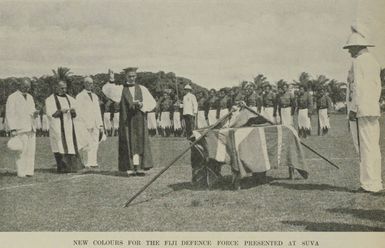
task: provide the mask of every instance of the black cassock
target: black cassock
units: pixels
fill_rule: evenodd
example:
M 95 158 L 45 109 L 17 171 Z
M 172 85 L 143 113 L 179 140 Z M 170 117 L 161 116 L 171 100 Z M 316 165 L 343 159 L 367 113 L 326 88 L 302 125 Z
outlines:
M 133 154 L 138 154 L 140 158 L 140 166 L 136 169 L 142 169 L 146 170 L 153 167 L 153 163 L 150 146 L 147 125 L 146 113 L 141 112 L 135 105 L 133 100 L 142 102 L 143 98 L 140 86 L 138 85 L 134 85 L 132 86 L 124 86 L 121 99 L 120 106 L 119 138 L 119 170 L 121 171 L 134 170 L 133 159 Z M 129 90 L 129 89 L 131 87 L 135 87 L 135 100 Z

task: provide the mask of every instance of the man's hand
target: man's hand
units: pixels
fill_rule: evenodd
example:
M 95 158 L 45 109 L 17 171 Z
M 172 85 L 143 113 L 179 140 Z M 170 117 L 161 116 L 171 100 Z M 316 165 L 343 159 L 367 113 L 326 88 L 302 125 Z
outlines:
M 349 121 L 356 121 L 357 117 L 357 113 L 353 111 L 349 111 Z
M 15 137 L 17 134 L 16 130 L 12 130 L 10 134 L 11 137 Z
M 69 112 L 71 110 L 69 109 L 61 109 L 61 112 L 64 114 Z
M 35 112 L 34 110 L 33 117 L 36 118 L 39 116 L 39 112 L 37 109 Z

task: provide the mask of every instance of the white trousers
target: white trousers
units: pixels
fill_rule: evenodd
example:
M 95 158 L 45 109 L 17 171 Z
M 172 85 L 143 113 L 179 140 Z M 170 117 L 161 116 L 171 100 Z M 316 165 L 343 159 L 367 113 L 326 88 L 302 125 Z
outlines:
M 321 130 L 323 128 L 328 128 L 329 130 L 330 126 L 330 123 L 328 115 L 328 110 L 326 109 L 320 109 L 318 113 L 319 115 L 319 121 Z
M 381 173 L 381 155 L 379 143 L 380 135 L 380 129 L 379 124 L 378 117 L 359 117 L 358 120 L 359 121 L 355 122 L 350 122 L 350 128 L 353 140 L 356 150 L 360 156 L 360 179 L 361 187 L 369 191 L 375 192 L 379 191 L 383 189 Z M 358 122 L 358 129 L 357 127 L 357 123 Z
M 113 124 L 113 128 L 117 130 L 118 128 L 119 130 L 119 112 L 115 112 L 117 113 L 114 113 Z
M 32 176 L 34 173 L 35 151 L 36 145 L 36 137 L 34 132 L 25 132 L 23 133 L 17 134 L 17 136 L 21 141 L 23 145 L 23 148 L 16 159 L 16 162 L 17 176 L 22 177 L 26 177 L 24 176 L 28 175 Z
M 83 157 L 84 163 L 86 167 L 94 166 L 98 166 L 97 159 L 97 154 L 99 143 L 99 129 L 97 128 L 92 128 L 94 129 L 90 129 L 86 130 L 89 132 L 90 137 L 91 137 L 89 146 L 84 150 L 85 156 Z
M 106 130 L 110 130 L 112 128 L 112 124 L 110 118 L 110 112 L 105 112 L 103 118 L 104 122 L 104 126 Z
M 281 108 L 281 117 L 282 125 L 291 126 L 293 126 L 293 119 L 291 114 L 292 108 L 290 107 L 286 107 L 288 108 Z

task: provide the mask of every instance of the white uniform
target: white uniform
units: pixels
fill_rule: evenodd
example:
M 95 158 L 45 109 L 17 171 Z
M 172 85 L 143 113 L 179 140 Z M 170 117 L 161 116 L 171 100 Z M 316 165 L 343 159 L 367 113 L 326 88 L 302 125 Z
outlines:
M 353 65 L 349 72 L 348 80 L 349 88 L 348 86 L 347 103 L 348 111 L 354 111 L 357 115 L 357 122 L 350 121 L 350 128 L 356 149 L 360 156 L 360 177 L 361 187 L 366 190 L 374 192 L 380 191 L 383 187 L 381 173 L 381 156 L 379 143 L 380 135 L 379 119 L 380 115 L 380 111 L 379 100 L 381 91 L 380 66 L 373 56 L 368 52 L 364 52 L 353 60 Z
M 49 123 L 48 118 L 46 114 L 43 114 L 42 117 L 42 130 L 44 131 L 48 131 L 49 129 Z
M 36 141 L 34 121 L 33 115 L 36 110 L 35 105 L 33 98 L 30 94 L 26 94 L 26 99 L 20 91 L 16 91 L 8 97 L 6 104 L 6 117 L 8 128 L 11 130 L 16 130 L 16 137 L 20 139 L 23 145 L 23 149 L 16 159 L 17 174 L 19 177 L 32 176 L 34 173 L 34 169 L 35 151 Z
M 97 159 L 97 154 L 99 142 L 99 137 L 100 131 L 103 127 L 103 125 L 99 103 L 99 100 L 97 95 L 93 93 L 89 92 L 84 89 L 76 96 L 77 106 L 77 111 L 79 120 L 84 124 L 91 138 L 89 148 L 85 151 L 86 155 L 84 157 L 85 167 L 98 166 Z

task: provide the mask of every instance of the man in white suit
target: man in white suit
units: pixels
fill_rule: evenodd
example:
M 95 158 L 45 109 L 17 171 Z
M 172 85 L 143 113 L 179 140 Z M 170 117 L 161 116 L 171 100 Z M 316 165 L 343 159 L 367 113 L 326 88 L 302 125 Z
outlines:
M 379 103 L 381 90 L 380 67 L 378 63 L 366 47 L 373 47 L 367 40 L 366 28 L 357 23 L 351 27 L 352 33 L 347 43 L 343 48 L 348 50 L 352 58 L 352 66 L 349 72 L 348 79 L 348 87 L 347 102 L 350 124 L 350 128 L 355 146 L 360 156 L 360 180 L 361 186 L 357 192 L 377 192 L 383 189 L 381 173 L 381 156 L 379 143 L 380 135 L 379 119 L 380 115 L 380 107 Z
M 77 110 L 78 116 L 81 122 L 83 122 L 91 138 L 91 142 L 86 150 L 86 155 L 84 163 L 86 168 L 94 167 L 98 167 L 97 158 L 97 154 L 99 142 L 99 135 L 101 135 L 103 131 L 103 125 L 99 103 L 99 99 L 97 95 L 92 92 L 94 88 L 94 83 L 91 77 L 86 77 L 84 80 L 84 89 L 76 97 L 78 107 Z
M 36 145 L 36 140 L 34 123 L 34 119 L 38 114 L 35 108 L 35 103 L 33 97 L 28 92 L 31 86 L 31 83 L 27 78 L 18 83 L 18 89 L 8 97 L 6 104 L 6 115 L 8 126 L 11 131 L 11 136 L 19 138 L 23 146 L 21 151 L 16 159 L 17 176 L 20 177 L 33 176 L 34 172 L 35 149 Z

